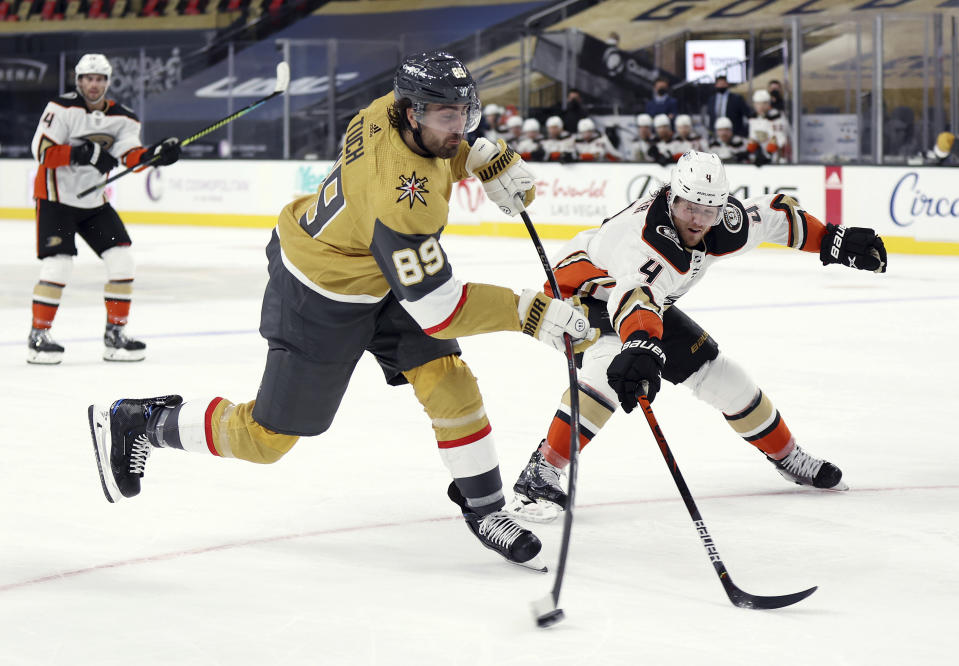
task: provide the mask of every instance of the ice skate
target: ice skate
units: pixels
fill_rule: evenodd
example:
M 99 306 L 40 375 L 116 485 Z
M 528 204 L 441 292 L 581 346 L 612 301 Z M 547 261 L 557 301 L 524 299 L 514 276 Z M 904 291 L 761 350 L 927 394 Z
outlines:
M 140 492 L 140 480 L 144 474 L 145 465 L 152 447 L 148 434 L 163 408 L 176 406 L 182 402 L 182 397 L 175 395 L 144 399 L 121 399 L 108 406 L 91 405 L 88 409 L 88 416 L 101 483 L 106 498 L 112 503 L 135 496 Z
M 32 328 L 28 340 L 28 345 L 27 362 L 33 364 L 60 364 L 65 347 L 58 344 L 52 339 L 49 329 L 42 329 Z
M 836 466 L 829 462 L 811 456 L 802 450 L 800 446 L 795 445 L 792 451 L 782 460 L 777 460 L 767 457 L 785 479 L 799 485 L 805 485 L 823 489 L 839 491 L 848 490 L 848 485 L 842 481 L 842 471 Z
M 127 337 L 124 333 L 124 326 L 108 324 L 104 334 L 104 349 L 103 360 L 110 361 L 131 362 L 144 360 L 146 343 Z
M 560 479 L 564 475 L 564 471 L 547 462 L 538 447 L 513 486 L 514 494 L 513 500 L 507 507 L 507 511 L 519 518 L 533 522 L 546 523 L 554 521 L 567 506 L 568 497 L 561 485 Z
M 448 497 L 460 507 L 468 527 L 485 547 L 495 551 L 511 562 L 541 572 L 546 572 L 547 568 L 539 554 L 542 547 L 541 541 L 530 531 L 517 524 L 507 511 L 499 511 L 483 516 L 479 516 L 471 511 L 454 481 L 448 488 Z

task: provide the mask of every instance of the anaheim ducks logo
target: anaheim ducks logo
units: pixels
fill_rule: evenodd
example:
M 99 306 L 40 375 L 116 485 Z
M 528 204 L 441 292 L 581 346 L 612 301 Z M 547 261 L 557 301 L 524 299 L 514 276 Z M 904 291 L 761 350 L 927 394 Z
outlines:
M 736 206 L 728 205 L 725 207 L 723 223 L 726 228 L 733 234 L 737 233 L 742 229 L 743 223 L 743 217 L 741 211 Z
M 415 201 L 419 201 L 425 205 L 428 205 L 425 199 L 422 195 L 430 192 L 426 187 L 428 177 L 417 178 L 414 170 L 409 178 L 404 175 L 399 175 L 401 185 L 394 188 L 401 193 L 397 199 L 396 204 L 408 199 L 410 209 L 412 209 Z
M 100 133 L 93 133 L 79 138 L 89 140 L 100 145 L 102 149 L 109 151 L 115 142 L 115 137 L 108 134 Z

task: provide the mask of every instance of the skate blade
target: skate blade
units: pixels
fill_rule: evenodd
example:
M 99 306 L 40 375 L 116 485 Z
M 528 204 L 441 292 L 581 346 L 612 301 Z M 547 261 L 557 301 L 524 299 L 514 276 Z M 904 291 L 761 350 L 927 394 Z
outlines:
M 536 500 L 535 502 L 516 492 L 513 499 L 505 508 L 507 512 L 519 519 L 530 522 L 544 524 L 551 523 L 555 521 L 564 510 L 556 504 L 542 499 Z
M 538 554 L 525 562 L 518 562 L 511 560 L 507 560 L 512 563 L 541 573 L 548 573 L 548 569 L 541 555 Z
M 28 350 L 27 358 L 26 361 L 31 364 L 49 365 L 60 364 L 62 360 L 63 352 L 39 352 L 32 350 Z
M 104 495 L 109 502 L 115 503 L 122 495 L 116 483 L 110 466 L 109 449 L 109 443 L 113 441 L 110 426 L 110 419 L 109 408 L 104 409 L 91 404 L 88 409 L 88 418 L 101 485 Z
M 104 349 L 103 360 L 114 362 L 137 362 L 145 359 L 145 350 L 133 350 L 117 349 L 108 347 Z

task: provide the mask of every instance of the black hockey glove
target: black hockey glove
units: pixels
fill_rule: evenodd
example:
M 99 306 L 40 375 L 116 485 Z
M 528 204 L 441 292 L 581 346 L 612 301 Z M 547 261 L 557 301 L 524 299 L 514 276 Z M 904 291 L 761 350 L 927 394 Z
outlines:
M 179 139 L 175 137 L 169 137 L 151 146 L 141 155 L 138 166 L 150 163 L 155 166 L 161 166 L 170 165 L 176 162 L 180 158 L 181 152 L 181 148 L 179 144 Z
M 111 155 L 108 151 L 102 148 L 100 144 L 86 139 L 82 144 L 71 147 L 70 156 L 70 161 L 72 165 L 92 165 L 102 174 L 106 174 L 118 165 L 118 160 Z
M 871 229 L 867 228 L 838 226 L 830 223 L 825 226 L 827 230 L 821 244 L 820 257 L 823 265 L 837 263 L 861 270 L 867 270 L 879 273 L 885 272 L 887 265 L 887 254 L 882 239 Z
M 661 374 L 666 362 L 666 358 L 659 339 L 650 336 L 644 331 L 632 333 L 622 347 L 620 353 L 613 359 L 607 369 L 607 378 L 610 385 L 616 392 L 620 403 L 626 413 L 630 413 L 638 404 L 637 396 L 643 393 L 643 382 L 647 382 L 646 393 L 649 402 L 653 401 L 661 385 Z

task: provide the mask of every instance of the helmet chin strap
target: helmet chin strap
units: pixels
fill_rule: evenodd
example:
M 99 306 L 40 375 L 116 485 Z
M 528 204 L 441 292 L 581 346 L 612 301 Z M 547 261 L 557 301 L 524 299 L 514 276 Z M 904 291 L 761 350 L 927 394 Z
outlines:
M 427 148 L 423 142 L 421 134 L 419 127 L 415 128 L 411 128 L 412 135 L 415 143 L 427 156 L 433 158 L 438 157 Z

